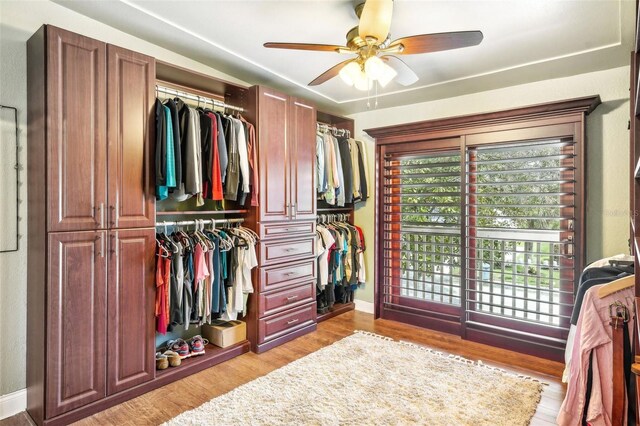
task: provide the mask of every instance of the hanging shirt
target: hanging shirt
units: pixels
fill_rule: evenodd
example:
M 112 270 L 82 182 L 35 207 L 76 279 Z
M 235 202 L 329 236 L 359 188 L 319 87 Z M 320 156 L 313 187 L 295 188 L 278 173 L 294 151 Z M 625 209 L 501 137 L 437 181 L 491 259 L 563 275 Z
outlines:
M 171 113 L 169 108 L 163 105 L 162 107 L 165 117 L 164 136 L 166 139 L 163 145 L 165 147 L 166 157 L 164 163 L 164 167 L 166 167 L 165 174 L 165 185 L 158 186 L 156 192 L 158 200 L 162 200 L 167 199 L 169 195 L 169 191 L 174 189 L 176 185 L 175 163 L 173 134 L 173 126 Z
M 323 195 L 324 199 L 329 205 L 336 205 L 336 194 L 335 190 L 339 183 L 334 147 L 330 135 L 326 134 L 325 133 L 324 138 L 325 166 L 325 173 L 327 184 L 327 188 Z
M 632 287 L 609 295 L 603 298 L 599 298 L 597 293 L 600 286 L 596 286 L 591 288 L 586 292 L 579 317 L 572 355 L 570 379 L 567 388 L 566 395 L 557 417 L 558 424 L 562 426 L 574 425 L 578 426 L 582 424 L 582 418 L 585 408 L 588 373 L 591 358 L 592 374 L 592 388 L 588 408 L 586 412 L 586 421 L 593 426 L 604 425 L 610 425 L 613 399 L 612 389 L 613 376 L 612 365 L 613 361 L 612 328 L 610 324 L 609 306 L 617 301 L 624 303 L 633 313 L 634 288 Z M 628 323 L 629 335 L 633 337 L 633 326 L 634 322 L 633 317 Z
M 335 166 L 337 171 L 338 179 L 338 184 L 336 187 L 336 205 L 342 208 L 345 204 L 345 191 L 344 178 L 342 166 L 342 161 L 337 139 L 334 137 L 332 137 L 332 143 L 334 148 L 335 156 Z
M 212 149 L 210 160 L 211 167 L 210 176 L 204 187 L 204 197 L 210 199 L 218 201 L 223 200 L 222 178 L 221 173 L 220 154 L 218 142 L 218 123 L 217 116 L 211 112 L 206 112 L 211 121 L 210 126 L 211 143 Z
M 320 279 L 321 286 L 324 287 L 329 281 L 329 256 L 330 254 L 328 249 L 335 245 L 335 240 L 329 231 L 325 228 L 321 226 L 317 226 L 317 231 L 319 232 L 322 239 L 322 244 L 318 244 L 324 248 L 323 252 L 319 255 L 318 260 L 318 271 Z
M 342 206 L 346 203 L 353 203 L 353 175 L 351 159 L 351 154 L 349 147 L 348 141 L 345 137 L 344 138 L 336 139 L 338 144 L 341 162 L 340 164 L 342 172 L 342 184 L 341 186 L 344 199 Z
M 248 154 L 247 147 L 247 143 L 244 126 L 240 120 L 233 118 L 232 119 L 237 142 L 237 147 L 239 159 L 239 164 L 242 182 L 242 187 L 237 190 L 242 192 L 240 199 L 240 204 L 244 204 L 244 200 L 247 194 L 249 194 L 250 190 L 251 175 L 250 175 Z
M 232 201 L 237 201 L 238 197 L 238 189 L 240 177 L 240 168 L 239 164 L 240 160 L 238 149 L 238 143 L 232 118 L 226 117 L 222 117 L 224 125 L 224 132 L 227 145 L 228 163 L 226 175 L 225 190 L 225 194 L 224 199 Z
M 192 157 L 190 144 L 194 143 L 190 139 L 190 135 L 192 131 L 191 126 L 191 116 L 189 106 L 180 99 L 176 97 L 175 102 L 177 110 L 179 122 L 181 158 L 181 179 L 177 181 L 177 185 L 175 190 L 170 195 L 171 198 L 179 202 L 185 201 L 192 196 L 186 192 L 187 169 L 193 166 Z M 189 163 L 191 166 L 187 167 Z
M 155 115 L 156 131 L 155 135 L 156 139 L 155 144 L 155 181 L 156 187 L 158 187 L 166 185 L 166 117 L 163 106 L 160 100 L 156 98 L 155 109 Z
M 359 149 L 359 154 L 360 158 L 359 160 L 360 176 L 361 184 L 360 189 L 362 202 L 368 199 L 369 191 L 368 187 L 369 181 L 368 167 L 366 151 L 365 147 L 362 141 L 356 141 Z
M 319 132 L 316 136 L 316 190 L 318 194 L 322 194 L 326 191 L 325 170 L 325 163 L 324 140 L 322 136 Z
M 354 202 L 361 199 L 361 195 L 360 188 L 361 184 L 360 179 L 359 154 L 358 146 L 355 140 L 351 138 L 348 139 L 349 151 L 351 156 L 352 174 L 352 189 Z
M 251 199 L 250 206 L 259 206 L 259 174 L 255 130 L 254 126 L 250 123 L 243 121 L 247 135 L 247 147 L 249 166 L 251 174 Z
M 226 177 L 226 173 L 228 165 L 228 161 L 227 148 L 224 130 L 223 124 L 219 114 L 214 112 L 216 118 L 217 124 L 217 142 L 219 155 L 220 173 L 222 185 L 224 186 Z
M 174 153 L 174 163 L 176 187 L 179 186 L 182 181 L 182 156 L 181 143 L 180 124 L 176 102 L 172 99 L 164 100 L 164 106 L 169 108 L 171 116 L 171 125 L 173 137 Z M 170 188 L 168 192 L 173 192 L 174 189 Z

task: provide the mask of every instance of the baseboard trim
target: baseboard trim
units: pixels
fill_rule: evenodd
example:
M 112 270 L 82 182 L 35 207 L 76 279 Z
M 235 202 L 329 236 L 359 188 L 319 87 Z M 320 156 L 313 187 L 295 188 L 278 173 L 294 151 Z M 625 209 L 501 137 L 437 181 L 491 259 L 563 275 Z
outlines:
M 356 299 L 354 300 L 355 304 L 355 310 L 371 314 L 375 314 L 375 307 L 374 303 L 369 302 L 361 300 Z
M 7 418 L 26 410 L 27 400 L 27 389 L 22 389 L 5 395 L 0 396 L 0 420 Z

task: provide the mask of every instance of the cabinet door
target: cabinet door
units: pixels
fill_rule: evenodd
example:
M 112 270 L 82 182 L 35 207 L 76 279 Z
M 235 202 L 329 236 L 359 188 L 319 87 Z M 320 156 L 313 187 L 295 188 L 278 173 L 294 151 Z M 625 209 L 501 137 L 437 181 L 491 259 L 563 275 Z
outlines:
M 108 186 L 109 226 L 120 228 L 151 227 L 155 226 L 155 199 L 151 179 L 151 167 L 150 167 L 153 131 L 152 120 L 154 102 L 155 62 L 154 58 L 108 44 L 107 50 L 108 96 Z
M 47 333 L 46 360 L 46 417 L 50 418 L 105 397 L 106 333 L 107 329 L 106 316 L 106 231 L 86 231 L 70 233 L 50 233 L 49 238 Z
M 155 229 L 134 229 L 128 230 L 110 231 L 109 237 L 108 320 L 107 392 L 112 394 L 150 380 L 154 377 L 154 299 Z
M 315 188 L 316 172 L 316 112 L 315 107 L 306 102 L 294 97 L 291 101 L 291 115 L 289 128 L 291 180 L 290 186 L 292 207 L 291 208 L 291 215 L 293 219 L 315 219 L 316 213 L 316 192 Z
M 268 221 L 287 220 L 290 216 L 290 207 L 289 190 L 290 186 L 287 138 L 287 125 L 289 118 L 288 96 L 268 89 L 260 88 L 259 103 L 260 112 L 259 135 L 259 153 L 261 192 L 260 196 L 261 210 L 261 221 Z
M 47 116 L 48 212 L 48 231 L 91 230 L 105 228 L 106 175 L 106 48 L 104 43 L 63 30 L 48 25 L 47 30 Z

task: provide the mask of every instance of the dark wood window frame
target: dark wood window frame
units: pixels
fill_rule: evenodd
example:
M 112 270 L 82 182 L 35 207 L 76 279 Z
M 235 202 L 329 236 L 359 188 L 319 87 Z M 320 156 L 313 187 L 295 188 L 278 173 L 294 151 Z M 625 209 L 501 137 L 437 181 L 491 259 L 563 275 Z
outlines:
M 437 149 L 450 146 L 445 141 L 458 138 L 463 148 L 468 144 L 478 145 L 488 143 L 534 140 L 560 135 L 571 135 L 575 143 L 576 154 L 575 221 L 575 248 L 574 277 L 579 277 L 585 262 L 586 228 L 586 171 L 585 126 L 586 118 L 600 103 L 600 96 L 585 97 L 495 112 L 424 121 L 364 130 L 376 140 L 376 211 L 375 226 L 376 230 L 375 253 L 375 317 L 395 320 L 459 335 L 463 338 L 559 361 L 563 359 L 565 341 L 561 339 L 547 339 L 528 336 L 525 340 L 520 333 L 510 333 L 506 330 L 468 324 L 464 315 L 460 319 L 439 315 L 424 316 L 410 309 L 397 309 L 385 307 L 381 291 L 383 283 L 383 265 L 384 247 L 378 236 L 383 235 L 384 198 L 381 190 L 384 178 L 385 153 L 400 144 L 427 143 L 430 148 Z

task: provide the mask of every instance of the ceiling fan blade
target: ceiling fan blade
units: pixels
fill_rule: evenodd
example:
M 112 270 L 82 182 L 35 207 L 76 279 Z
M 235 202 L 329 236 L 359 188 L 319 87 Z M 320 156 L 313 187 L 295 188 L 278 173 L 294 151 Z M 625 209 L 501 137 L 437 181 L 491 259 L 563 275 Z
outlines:
M 298 43 L 287 43 L 267 42 L 269 43 L 264 43 L 264 47 L 268 48 L 289 49 L 297 50 L 316 51 L 325 51 L 338 52 L 342 49 L 349 49 L 348 47 L 335 45 L 318 44 Z
M 478 45 L 483 39 L 483 35 L 481 31 L 464 31 L 462 32 L 455 32 L 439 33 L 419 35 L 402 38 L 393 41 L 385 51 L 394 51 L 401 45 L 405 48 L 394 53 L 403 54 L 416 54 L 433 52 L 460 48 Z
M 418 81 L 418 77 L 412 69 L 403 61 L 399 58 L 390 55 L 386 55 L 381 57 L 387 64 L 397 72 L 397 76 L 394 79 L 394 81 L 403 86 L 408 86 L 413 84 Z
M 350 59 L 339 63 L 326 71 L 319 76 L 308 84 L 310 86 L 314 86 L 319 85 L 333 78 L 339 74 L 340 70 L 344 67 L 349 63 L 354 61 L 354 59 Z
M 389 33 L 393 9 L 393 0 L 366 0 L 360 16 L 360 21 L 358 29 L 358 33 L 361 38 L 372 37 L 376 38 L 380 44 L 385 41 Z

